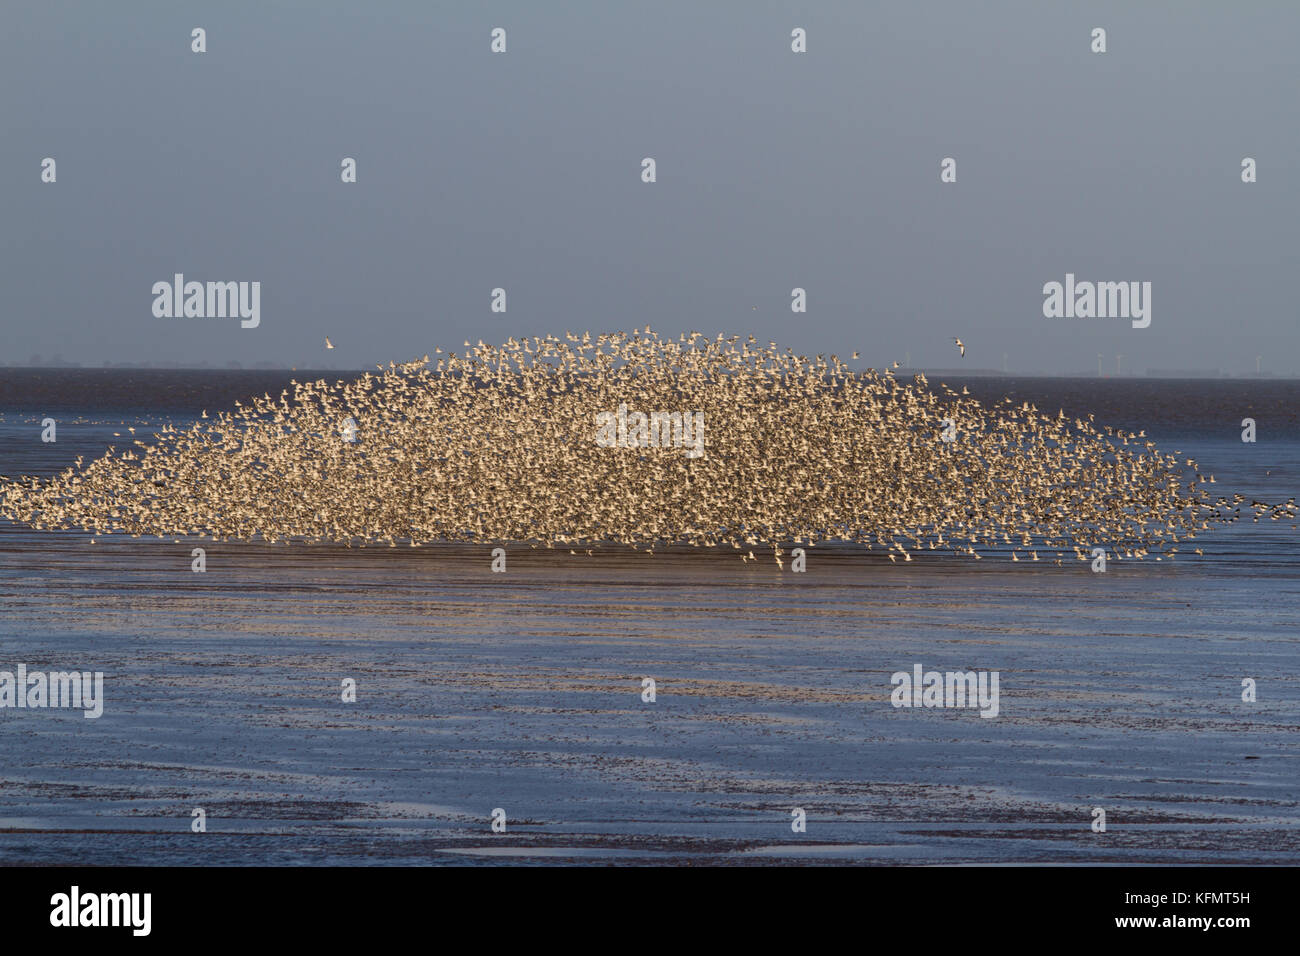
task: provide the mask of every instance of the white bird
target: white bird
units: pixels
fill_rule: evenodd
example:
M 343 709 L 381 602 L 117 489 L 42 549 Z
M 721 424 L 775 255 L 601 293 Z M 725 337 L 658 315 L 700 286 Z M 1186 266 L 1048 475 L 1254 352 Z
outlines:
M 965 351 L 965 347 L 963 342 L 958 338 L 954 337 L 953 341 L 956 344 L 960 351 L 961 356 L 964 357 Z
M 328 349 L 334 349 L 334 347 L 329 338 L 330 337 L 325 337 L 325 347 Z

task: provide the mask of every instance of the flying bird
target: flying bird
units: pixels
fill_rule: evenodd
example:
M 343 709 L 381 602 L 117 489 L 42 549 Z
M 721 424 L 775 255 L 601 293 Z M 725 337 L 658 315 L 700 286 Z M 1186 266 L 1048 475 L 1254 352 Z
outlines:
M 959 349 L 962 357 L 964 357 L 965 351 L 965 347 L 963 342 L 958 338 L 954 337 L 953 341 Z
M 326 349 L 334 349 L 334 347 L 328 336 L 325 339 L 325 345 Z
M 994 406 L 960 401 L 971 393 L 942 385 L 939 394 L 893 380 L 895 368 L 854 374 L 825 359 L 693 334 L 689 347 L 648 334 L 596 336 L 594 349 L 572 348 L 555 335 L 475 349 L 464 359 L 435 348 L 436 361 L 388 362 L 360 380 L 291 384 L 282 394 L 233 402 L 233 412 L 201 413 L 214 427 L 165 425 L 152 444 L 141 442 L 50 478 L 0 478 L 0 517 L 36 527 L 79 528 L 90 534 L 175 535 L 375 543 L 510 540 L 527 527 L 531 548 L 568 546 L 574 557 L 599 541 L 653 554 L 663 543 L 742 550 L 746 563 L 772 542 L 818 538 L 886 548 L 891 563 L 912 563 L 911 550 L 945 548 L 981 560 L 978 548 L 1010 545 L 1014 563 L 1040 560 L 1036 548 L 1085 560 L 1092 543 L 1127 542 L 1125 559 L 1176 555 L 1174 546 L 1197 531 L 1247 518 L 1297 521 L 1296 500 L 1272 507 L 1243 494 L 1209 500 L 1193 457 L 1117 451 L 1113 439 L 1132 434 L 1004 399 Z M 677 390 L 711 408 L 743 396 L 745 409 L 732 428 L 712 430 L 708 455 L 764 468 L 751 426 L 771 429 L 772 445 L 823 448 L 840 463 L 832 472 L 778 472 L 750 486 L 642 438 L 635 460 L 552 439 L 520 422 L 589 419 L 593 404 L 626 392 L 652 400 Z M 941 444 L 914 423 L 945 409 L 950 398 L 975 420 L 962 444 Z M 500 448 L 512 463 L 508 484 L 461 464 L 484 446 Z M 267 495 L 248 475 L 249 463 L 261 461 L 277 476 L 277 494 Z M 345 442 L 320 441 L 338 415 L 351 415 Z M 366 422 L 371 451 L 359 455 L 349 437 L 358 420 Z M 630 475 L 630 483 L 608 481 L 613 467 Z M 875 502 L 870 491 L 889 486 L 890 500 Z M 772 557 L 782 570 L 785 554 L 777 544 Z M 377 508 L 355 508 L 356 500 L 373 500 Z M 603 449 L 598 414 L 594 448 Z

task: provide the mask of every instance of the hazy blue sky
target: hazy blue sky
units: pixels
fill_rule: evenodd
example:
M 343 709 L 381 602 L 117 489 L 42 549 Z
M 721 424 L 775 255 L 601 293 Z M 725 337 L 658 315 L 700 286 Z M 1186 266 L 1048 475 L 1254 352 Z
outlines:
M 809 2 L 375 2 L 67 3 L 6 3 L 0 16 L 0 280 L 5 294 L 0 362 L 24 361 L 34 352 L 92 364 L 127 360 L 362 367 L 482 338 L 638 327 L 754 334 L 809 352 L 862 352 L 864 364 L 958 365 L 951 336 L 963 337 L 971 366 L 1074 372 L 1123 352 L 1125 369 L 1209 367 L 1295 371 L 1298 359 L 1300 5 L 1275 3 Z M 1044 319 L 1042 285 L 1070 272 L 1082 279 L 1152 281 L 1152 326 L 1134 330 L 1125 319 Z M 261 326 L 243 330 L 236 319 L 156 319 L 150 287 L 179 271 L 188 279 L 261 281 Z M 807 288 L 809 312 L 791 314 L 790 290 Z M 342 157 L 358 159 L 358 183 L 340 182 Z M 489 52 L 490 29 L 507 29 L 508 52 Z M 489 312 L 490 290 L 507 289 L 508 313 Z M 1090 53 L 1091 28 L 1106 28 L 1108 53 Z M 808 53 L 790 52 L 792 28 L 808 30 Z M 206 28 L 208 53 L 191 53 L 190 30 Z M 939 161 L 953 156 L 957 183 L 940 184 Z M 1260 181 L 1242 184 L 1240 162 L 1255 157 Z M 658 161 L 658 183 L 640 182 L 644 156 Z M 57 160 L 57 184 L 39 180 L 45 156 Z

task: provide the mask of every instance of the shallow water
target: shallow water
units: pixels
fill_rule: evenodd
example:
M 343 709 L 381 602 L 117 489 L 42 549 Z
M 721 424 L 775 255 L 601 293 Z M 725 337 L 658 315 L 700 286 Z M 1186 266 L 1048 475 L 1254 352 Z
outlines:
M 0 862 L 163 863 L 615 863 L 1300 862 L 1297 741 L 1300 718 L 1296 615 L 1300 562 L 1295 530 L 1248 517 L 1202 537 L 1171 561 L 1114 561 L 1103 575 L 1072 559 L 1064 565 L 925 555 L 904 566 L 850 548 L 812 548 L 805 575 L 716 553 L 578 555 L 511 545 L 507 573 L 491 574 L 488 547 L 362 548 L 109 538 L 0 525 L 0 669 L 104 671 L 106 704 L 98 720 L 74 711 L 0 709 Z M 965 382 L 981 398 L 1004 394 L 1146 432 L 1163 447 L 1195 457 L 1225 492 L 1280 502 L 1300 491 L 1300 384 L 1268 381 L 1205 383 L 987 379 Z M 287 383 L 289 373 L 136 373 L 134 386 L 103 372 L 0 370 L 0 474 L 46 474 L 123 441 L 129 423 L 141 434 Z M 924 669 L 1000 671 L 1000 713 L 892 707 L 890 674 Z M 57 443 L 39 442 L 43 416 L 60 420 Z M 1257 418 L 1260 442 L 1241 443 L 1239 421 Z M 207 572 L 191 572 L 191 547 L 207 548 Z M 1242 678 L 1258 681 L 1258 702 L 1241 701 Z M 207 811 L 207 833 L 190 832 L 193 808 Z M 343 678 L 357 681 L 357 703 L 339 700 Z M 1091 832 L 1093 807 L 1106 809 L 1107 832 Z M 793 807 L 807 812 L 807 833 L 791 832 Z M 490 832 L 492 809 L 506 811 L 506 833 Z M 656 702 L 641 701 L 643 677 L 656 679 Z

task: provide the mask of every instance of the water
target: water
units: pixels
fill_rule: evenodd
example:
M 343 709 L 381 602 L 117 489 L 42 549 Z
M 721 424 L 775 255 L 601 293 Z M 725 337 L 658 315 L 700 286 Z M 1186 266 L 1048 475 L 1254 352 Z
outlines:
M 1108 570 L 928 554 L 902 566 L 851 549 L 813 548 L 805 575 L 716 553 L 577 555 L 511 546 L 507 574 L 492 574 L 486 547 L 402 549 L 164 541 L 27 530 L 0 522 L 0 669 L 104 671 L 105 713 L 94 721 L 68 710 L 0 710 L 0 863 L 273 864 L 277 863 L 836 862 L 1300 862 L 1296 732 L 1300 727 L 1296 624 L 1300 561 L 1296 530 L 1247 518 L 1199 538 L 1172 561 L 1112 562 Z M 1300 493 L 1300 383 L 973 379 L 947 382 L 989 401 L 1004 395 L 1134 430 L 1198 460 L 1220 490 L 1277 502 Z M 317 373 L 0 369 L 0 474 L 46 474 L 161 427 L 193 419 Z M 1000 671 L 1000 714 L 890 706 L 891 673 L 925 669 Z M 59 420 L 57 444 L 39 441 L 44 416 Z M 1240 442 L 1240 420 L 1258 421 L 1259 442 Z M 191 547 L 207 548 L 207 572 L 191 572 Z M 1258 681 L 1258 702 L 1240 700 L 1244 677 Z M 357 703 L 340 701 L 342 679 L 357 681 Z M 807 833 L 791 832 L 791 809 L 806 811 Z M 642 703 L 642 678 L 657 681 L 657 701 Z M 1092 833 L 1093 807 L 1106 810 L 1107 832 Z M 206 811 L 207 833 L 191 832 L 193 809 Z M 506 811 L 506 833 L 489 829 L 494 808 Z

